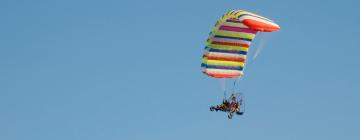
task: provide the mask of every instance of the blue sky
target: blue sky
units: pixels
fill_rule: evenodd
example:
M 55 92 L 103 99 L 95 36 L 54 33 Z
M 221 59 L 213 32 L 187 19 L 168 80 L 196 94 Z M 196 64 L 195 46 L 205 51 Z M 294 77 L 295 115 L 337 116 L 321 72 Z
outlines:
M 104 0 L 100 1 L 88 0 L 69 0 L 55 1 L 35 0 L 31 1 L 19 0 L 2 0 L 0 7 L 0 140 L 96 140 L 100 139 L 113 140 L 200 140 L 238 139 L 251 140 L 309 140 L 316 139 L 337 140 L 341 139 L 354 140 L 359 139 L 360 121 L 360 85 L 359 29 L 360 15 L 359 2 L 354 0 L 334 1 L 320 1 L 304 0 L 300 1 L 282 0 L 265 1 L 251 0 L 236 1 L 176 0 Z M 279 32 L 262 34 L 266 41 L 265 47 L 254 62 L 248 65 L 245 76 L 241 81 L 237 90 L 246 93 L 246 115 L 228 120 L 225 113 L 215 113 L 208 110 L 209 106 L 220 103 L 223 95 L 219 80 L 208 77 L 201 73 L 200 65 L 202 53 L 207 36 L 217 19 L 224 13 L 234 9 L 242 9 L 256 13 L 276 21 L 282 27 Z M 262 40 L 255 38 L 252 51 L 253 53 Z

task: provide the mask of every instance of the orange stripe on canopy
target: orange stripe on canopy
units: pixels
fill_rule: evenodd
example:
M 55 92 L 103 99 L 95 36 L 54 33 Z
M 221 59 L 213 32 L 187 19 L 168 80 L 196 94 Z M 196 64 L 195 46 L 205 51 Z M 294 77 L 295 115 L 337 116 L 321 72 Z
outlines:
M 258 21 L 250 19 L 246 19 L 242 21 L 244 22 L 243 23 L 246 25 L 251 25 L 250 27 L 253 29 L 265 32 L 269 32 L 276 31 L 280 29 L 280 27 L 269 24 L 267 24 L 263 22 Z

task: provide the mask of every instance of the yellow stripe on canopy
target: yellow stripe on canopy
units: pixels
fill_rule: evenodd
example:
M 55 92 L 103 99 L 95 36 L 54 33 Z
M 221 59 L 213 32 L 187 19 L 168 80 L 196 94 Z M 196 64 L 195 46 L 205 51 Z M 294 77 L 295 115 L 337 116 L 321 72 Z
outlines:
M 207 58 L 205 59 L 203 59 L 203 63 L 205 64 L 212 65 L 227 66 L 239 66 L 244 67 L 245 64 L 242 62 L 227 61 L 215 60 L 207 60 Z
M 224 36 L 235 37 L 242 38 L 251 39 L 251 40 L 255 38 L 255 35 L 254 34 L 250 34 L 241 32 L 236 32 L 220 31 L 220 30 L 215 33 L 217 35 Z
M 232 50 L 243 51 L 247 51 L 250 49 L 246 47 L 237 46 L 225 45 L 213 44 L 209 43 L 206 45 L 210 48 L 216 49 L 227 50 Z

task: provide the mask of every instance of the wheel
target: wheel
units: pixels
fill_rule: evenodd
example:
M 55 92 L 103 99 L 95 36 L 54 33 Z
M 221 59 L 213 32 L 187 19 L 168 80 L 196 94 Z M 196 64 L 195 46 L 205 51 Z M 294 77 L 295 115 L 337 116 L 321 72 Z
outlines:
M 210 109 L 210 111 L 214 111 L 215 109 L 215 107 L 211 106 Z
M 243 112 L 236 112 L 237 115 L 243 115 L 245 113 Z
M 228 114 L 228 119 L 232 119 L 233 115 L 234 114 Z

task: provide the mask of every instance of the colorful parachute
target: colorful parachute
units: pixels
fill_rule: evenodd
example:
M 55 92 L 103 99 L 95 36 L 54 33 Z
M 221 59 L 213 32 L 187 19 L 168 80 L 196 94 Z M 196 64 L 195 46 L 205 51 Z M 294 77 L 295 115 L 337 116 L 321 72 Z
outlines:
M 209 36 L 203 57 L 202 64 L 203 72 L 209 76 L 217 78 L 235 78 L 239 77 L 243 75 L 243 70 L 245 66 L 246 58 L 251 42 L 255 37 L 255 36 L 258 31 L 263 32 L 269 32 L 276 31 L 280 29 L 279 25 L 268 19 L 264 17 L 248 12 L 240 10 L 234 10 L 228 12 L 219 19 L 212 30 Z

